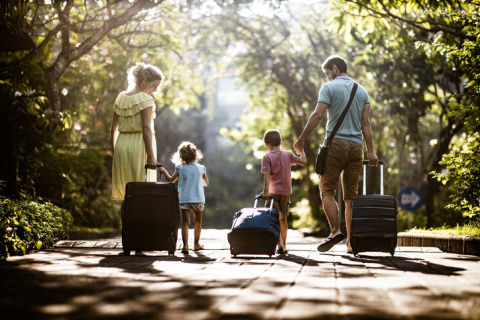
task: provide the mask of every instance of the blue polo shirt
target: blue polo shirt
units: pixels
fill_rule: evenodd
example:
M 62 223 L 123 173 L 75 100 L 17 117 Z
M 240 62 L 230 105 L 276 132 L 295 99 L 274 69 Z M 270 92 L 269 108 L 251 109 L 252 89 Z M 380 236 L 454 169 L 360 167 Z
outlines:
M 350 77 L 344 76 L 339 76 L 333 80 L 324 84 L 319 91 L 319 95 L 318 102 L 322 102 L 328 105 L 327 112 L 327 120 L 325 142 L 330 135 L 349 100 L 351 91 L 355 82 Z M 357 91 L 347 114 L 334 138 L 339 138 L 356 142 L 363 145 L 363 139 L 361 121 L 363 108 L 365 104 L 370 104 L 368 93 L 361 85 L 358 85 Z

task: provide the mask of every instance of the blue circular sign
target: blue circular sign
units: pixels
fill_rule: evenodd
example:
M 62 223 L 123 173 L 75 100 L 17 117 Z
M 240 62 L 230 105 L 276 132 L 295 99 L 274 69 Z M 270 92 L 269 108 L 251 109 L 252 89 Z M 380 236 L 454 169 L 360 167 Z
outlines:
M 423 195 L 420 189 L 416 187 L 412 186 L 408 186 L 401 189 L 398 195 L 397 199 L 402 209 L 409 211 L 415 211 L 419 209 L 423 203 Z

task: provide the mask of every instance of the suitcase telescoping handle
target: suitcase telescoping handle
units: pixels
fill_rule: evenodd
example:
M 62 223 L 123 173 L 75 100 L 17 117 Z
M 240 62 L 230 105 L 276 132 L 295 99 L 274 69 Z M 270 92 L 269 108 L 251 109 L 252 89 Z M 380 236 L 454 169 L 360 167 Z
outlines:
M 384 189 L 383 166 L 383 161 L 381 160 L 379 160 L 380 168 L 380 194 L 383 195 L 384 193 Z M 363 195 L 366 195 L 366 165 L 370 163 L 369 162 L 368 160 L 364 160 L 363 163 Z
M 256 208 L 258 200 L 258 199 L 262 198 L 262 195 L 256 195 L 255 197 L 254 208 Z M 270 196 L 271 201 L 270 204 L 270 211 L 272 210 L 273 206 L 274 198 L 275 198 L 274 196 Z
M 146 182 L 147 178 L 147 165 L 145 165 L 144 178 L 144 182 Z M 159 163 L 157 163 L 155 171 L 156 169 L 157 171 L 159 167 L 163 167 L 163 165 Z M 162 175 L 161 171 L 159 171 L 160 175 L 160 179 L 161 177 L 161 173 Z

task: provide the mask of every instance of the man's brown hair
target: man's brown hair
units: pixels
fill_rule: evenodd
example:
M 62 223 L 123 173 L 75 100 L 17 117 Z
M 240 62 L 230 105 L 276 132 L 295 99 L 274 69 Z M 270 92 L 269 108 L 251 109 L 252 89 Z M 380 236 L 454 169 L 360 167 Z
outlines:
M 337 55 L 333 55 L 328 57 L 322 65 L 323 70 L 324 69 L 326 68 L 330 70 L 333 70 L 333 65 L 336 65 L 340 72 L 343 73 L 347 73 L 347 64 L 345 60 L 339 56 Z
M 264 137 L 264 142 L 270 145 L 275 147 L 280 145 L 282 141 L 281 138 L 280 132 L 278 130 L 272 129 L 267 131 L 266 130 Z

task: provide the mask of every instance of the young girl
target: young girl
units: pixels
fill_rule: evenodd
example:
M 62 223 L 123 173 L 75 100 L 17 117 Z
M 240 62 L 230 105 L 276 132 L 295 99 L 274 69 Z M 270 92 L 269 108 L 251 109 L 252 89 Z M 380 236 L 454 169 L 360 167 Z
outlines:
M 188 231 L 190 223 L 190 211 L 194 211 L 194 251 L 203 249 L 203 245 L 199 243 L 205 199 L 204 192 L 204 187 L 208 186 L 209 182 L 206 172 L 205 166 L 196 163 L 203 158 L 201 151 L 197 149 L 193 143 L 186 141 L 180 144 L 176 152 L 171 159 L 176 166 L 174 175 L 171 177 L 164 167 L 160 167 L 161 172 L 166 175 L 167 181 L 174 182 L 179 178 L 179 196 L 180 208 L 182 212 L 182 232 L 183 248 L 181 252 L 184 254 L 189 254 L 188 237 Z

